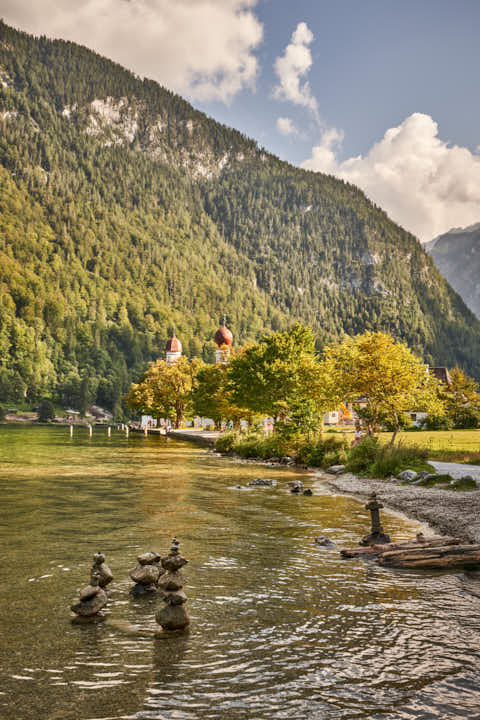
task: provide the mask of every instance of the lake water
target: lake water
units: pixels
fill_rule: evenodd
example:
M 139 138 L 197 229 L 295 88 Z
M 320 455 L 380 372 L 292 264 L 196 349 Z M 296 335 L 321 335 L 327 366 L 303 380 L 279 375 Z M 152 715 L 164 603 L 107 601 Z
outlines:
M 294 471 L 238 463 L 209 454 L 201 448 L 153 436 L 131 435 L 128 441 L 121 432 L 95 429 L 92 440 L 82 428 L 70 440 L 68 428 L 4 426 L 0 427 L 0 537 L 2 568 L 0 579 L 0 717 L 4 720 L 222 719 L 276 720 L 375 718 L 385 720 L 480 718 L 480 601 L 463 575 L 417 574 L 387 570 L 359 560 L 341 560 L 337 551 L 316 546 L 312 537 L 324 533 L 342 545 L 357 543 L 369 525 L 362 503 L 317 489 L 313 498 L 288 494 L 285 483 L 296 476 Z M 128 573 L 140 552 L 154 549 L 165 555 L 175 534 L 181 540 L 181 552 L 190 560 L 186 568 L 190 630 L 183 634 L 154 636 L 156 599 L 131 597 Z M 87 581 L 94 551 L 104 551 L 114 575 L 105 622 L 85 625 L 73 624 L 69 606 Z M 383 525 L 395 540 L 413 536 L 418 524 L 385 512 Z M 276 487 L 236 490 L 258 476 L 277 479 Z M 305 486 L 313 485 L 314 477 L 302 475 Z

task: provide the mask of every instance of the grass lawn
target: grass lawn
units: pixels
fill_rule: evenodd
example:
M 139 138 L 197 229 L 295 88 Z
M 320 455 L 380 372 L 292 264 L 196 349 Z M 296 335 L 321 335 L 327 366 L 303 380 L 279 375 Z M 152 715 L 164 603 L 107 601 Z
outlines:
M 398 434 L 396 442 L 406 446 L 426 447 L 429 451 L 429 458 L 434 460 L 475 464 L 480 465 L 480 429 L 475 430 L 424 431 L 402 432 Z M 353 428 L 334 426 L 331 430 L 339 432 L 353 432 Z M 388 443 L 391 438 L 391 433 L 380 433 L 379 437 L 382 442 Z
M 475 430 L 424 431 L 398 433 L 397 441 L 405 446 L 412 445 L 429 448 L 429 458 L 449 462 L 460 462 L 476 464 L 480 464 L 480 429 Z M 381 442 L 389 442 L 391 433 L 380 433 Z

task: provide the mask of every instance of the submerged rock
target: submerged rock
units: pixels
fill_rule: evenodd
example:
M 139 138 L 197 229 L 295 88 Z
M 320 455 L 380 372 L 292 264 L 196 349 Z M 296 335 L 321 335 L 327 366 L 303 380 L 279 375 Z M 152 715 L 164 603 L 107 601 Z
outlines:
M 99 574 L 92 570 L 90 584 L 81 590 L 79 594 L 79 602 L 72 604 L 71 609 L 76 615 L 83 617 L 92 617 L 98 614 L 107 604 L 108 598 L 106 592 L 99 586 Z
M 294 494 L 299 494 L 304 491 L 303 490 L 303 483 L 300 481 L 295 481 L 291 483 L 290 492 Z
M 274 481 L 272 479 L 264 478 L 256 478 L 250 482 L 248 486 L 272 486 L 274 485 Z
M 319 537 L 315 537 L 315 543 L 321 546 L 328 547 L 335 547 L 336 543 L 334 542 L 329 538 L 325 536 L 317 536 Z

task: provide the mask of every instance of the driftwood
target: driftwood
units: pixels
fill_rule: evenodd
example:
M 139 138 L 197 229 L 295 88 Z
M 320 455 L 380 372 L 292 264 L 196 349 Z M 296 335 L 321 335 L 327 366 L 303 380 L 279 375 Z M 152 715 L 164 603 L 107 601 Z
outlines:
M 389 567 L 406 568 L 424 567 L 425 568 L 450 568 L 480 565 L 480 545 L 451 545 L 449 546 L 442 546 L 412 550 L 397 551 L 383 553 L 378 559 L 379 564 Z
M 341 555 L 346 558 L 363 557 L 373 557 L 381 566 L 396 568 L 426 568 L 430 569 L 474 567 L 480 565 L 480 545 L 467 544 L 459 538 L 449 537 L 434 537 L 419 540 L 391 543 L 366 547 L 358 547 L 341 550 Z
M 431 548 L 442 546 L 458 545 L 463 541 L 459 538 L 432 536 L 422 541 L 404 541 L 395 543 L 381 544 L 376 544 L 369 546 L 343 549 L 341 552 L 342 557 L 351 558 L 362 556 L 377 556 L 389 552 L 413 550 Z

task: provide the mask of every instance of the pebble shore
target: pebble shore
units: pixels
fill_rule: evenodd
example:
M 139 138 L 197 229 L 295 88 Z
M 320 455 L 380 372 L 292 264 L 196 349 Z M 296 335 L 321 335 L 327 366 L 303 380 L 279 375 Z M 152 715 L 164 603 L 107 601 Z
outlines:
M 345 494 L 365 498 L 375 491 L 386 507 L 403 512 L 407 516 L 427 523 L 433 528 L 441 533 L 463 538 L 469 542 L 480 543 L 480 491 L 465 492 L 416 487 L 404 485 L 396 485 L 384 480 L 365 478 L 359 478 L 352 474 L 331 475 L 321 471 L 316 477 L 323 484 L 327 484 L 331 490 Z

